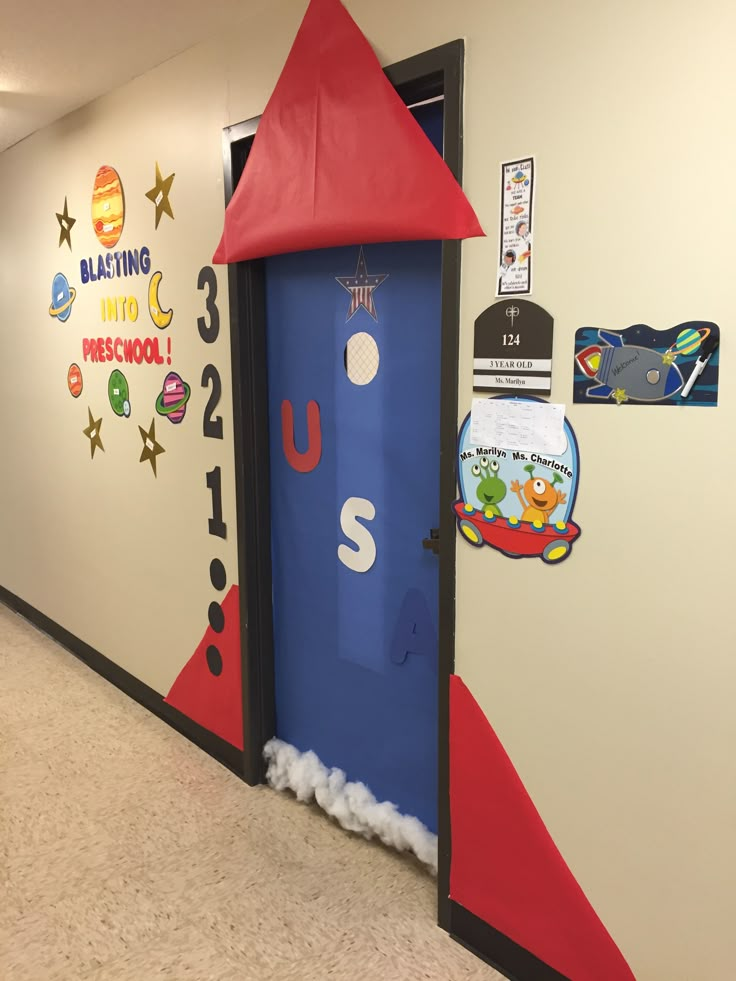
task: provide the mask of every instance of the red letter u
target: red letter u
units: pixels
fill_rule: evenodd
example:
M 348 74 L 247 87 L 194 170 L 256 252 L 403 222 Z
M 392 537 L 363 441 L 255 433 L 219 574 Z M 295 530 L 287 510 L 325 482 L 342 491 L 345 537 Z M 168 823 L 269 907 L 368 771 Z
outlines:
M 320 460 L 322 447 L 320 414 L 319 405 L 313 400 L 309 401 L 306 408 L 307 418 L 308 445 L 306 451 L 302 452 L 297 451 L 294 441 L 294 416 L 292 404 L 289 400 L 283 400 L 281 408 L 282 430 L 282 441 L 285 457 L 290 466 L 297 471 L 303 473 L 309 472 L 316 468 Z

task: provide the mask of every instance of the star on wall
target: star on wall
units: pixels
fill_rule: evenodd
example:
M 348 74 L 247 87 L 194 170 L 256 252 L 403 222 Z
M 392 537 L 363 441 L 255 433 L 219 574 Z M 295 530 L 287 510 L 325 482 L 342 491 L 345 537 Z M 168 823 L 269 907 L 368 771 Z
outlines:
M 155 435 L 155 419 L 152 420 L 148 433 L 142 426 L 138 426 L 143 443 L 143 449 L 139 461 L 141 463 L 147 460 L 150 462 L 155 477 L 157 477 L 156 457 L 160 454 L 165 452 L 164 448 L 157 441 Z
M 71 237 L 71 230 L 76 222 L 75 218 L 69 216 L 68 212 L 67 197 L 65 197 L 63 213 L 55 213 L 60 226 L 59 247 L 66 241 L 70 249 L 72 248 Z
M 175 176 L 175 172 L 163 179 L 157 161 L 155 167 L 156 180 L 154 186 L 145 195 L 155 206 L 155 227 L 157 230 L 161 217 L 165 213 L 173 220 L 174 216 L 169 199 L 171 188 Z
M 629 398 L 624 388 L 616 388 L 613 392 L 613 397 L 618 405 L 619 405 L 629 400 Z
M 373 293 L 389 275 L 387 274 L 368 274 L 362 246 L 361 245 L 356 271 L 353 276 L 335 277 L 336 281 L 351 295 L 351 303 L 346 320 L 346 324 L 362 306 L 372 318 L 377 322 L 377 315 L 373 297 Z
M 662 356 L 662 361 L 664 365 L 669 366 L 675 362 L 676 358 L 676 353 L 670 351 L 666 351 Z
M 94 458 L 96 448 L 99 447 L 104 453 L 104 447 L 101 440 L 101 432 L 102 418 L 95 420 L 90 408 L 88 408 L 89 425 L 83 431 L 90 441 L 91 458 Z

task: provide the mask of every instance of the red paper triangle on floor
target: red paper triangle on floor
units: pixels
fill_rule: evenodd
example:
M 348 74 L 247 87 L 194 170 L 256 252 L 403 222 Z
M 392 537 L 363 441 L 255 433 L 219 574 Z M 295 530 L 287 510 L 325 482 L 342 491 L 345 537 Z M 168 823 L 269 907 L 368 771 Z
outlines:
M 233 584 L 221 605 L 225 625 L 220 633 L 209 626 L 196 649 L 175 680 L 165 699 L 167 703 L 206 729 L 242 750 L 243 746 L 243 730 L 239 607 L 239 587 Z
M 384 74 L 372 48 L 340 0 L 311 0 L 285 65 L 261 119 L 242 177 L 226 211 L 224 230 L 213 261 L 223 263 L 325 247 L 390 241 L 460 239 L 483 235 L 478 219 L 454 177 Z
M 635 981 L 635 977 L 563 859 L 493 729 L 467 687 L 458 676 L 450 676 L 450 712 L 451 898 L 572 981 Z

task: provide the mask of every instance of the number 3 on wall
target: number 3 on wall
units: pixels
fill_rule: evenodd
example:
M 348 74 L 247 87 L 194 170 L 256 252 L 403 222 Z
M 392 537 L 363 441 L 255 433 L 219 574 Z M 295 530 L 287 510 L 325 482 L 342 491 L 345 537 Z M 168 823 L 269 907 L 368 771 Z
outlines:
M 207 288 L 207 295 L 205 301 L 206 311 L 209 318 L 209 325 L 204 317 L 198 317 L 197 324 L 200 336 L 207 343 L 212 343 L 218 338 L 220 322 L 219 310 L 216 304 L 217 290 L 217 279 L 214 269 L 210 266 L 204 266 L 199 273 L 196 287 L 200 290 Z

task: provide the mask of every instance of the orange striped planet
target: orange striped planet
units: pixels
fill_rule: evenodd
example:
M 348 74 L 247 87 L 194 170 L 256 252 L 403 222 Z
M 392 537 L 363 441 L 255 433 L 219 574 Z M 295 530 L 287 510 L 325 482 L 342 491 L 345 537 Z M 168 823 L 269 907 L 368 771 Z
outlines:
M 124 219 L 124 196 L 122 184 L 119 176 L 115 169 L 107 165 L 103 165 L 98 170 L 95 179 L 92 197 L 92 223 L 97 238 L 104 247 L 110 249 L 117 244 L 122 234 Z

